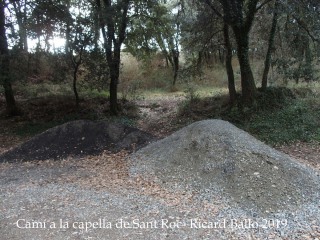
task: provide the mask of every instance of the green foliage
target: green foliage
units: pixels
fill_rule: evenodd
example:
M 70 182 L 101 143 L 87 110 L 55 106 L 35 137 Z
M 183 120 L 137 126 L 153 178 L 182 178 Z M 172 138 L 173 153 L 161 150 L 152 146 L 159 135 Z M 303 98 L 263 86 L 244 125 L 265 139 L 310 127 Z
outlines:
M 92 90 L 97 89 L 99 92 L 103 90 L 107 90 L 108 89 L 109 79 L 109 69 L 106 61 L 106 57 L 104 52 L 101 48 L 97 48 L 88 53 L 85 59 L 85 63 L 86 70 L 84 78 L 85 81 L 81 84 L 83 88 Z
M 101 120 L 119 122 L 131 126 L 135 126 L 138 114 L 138 109 L 134 102 L 124 101 L 119 101 L 119 116 L 110 116 L 108 102 L 105 97 L 88 98 L 80 102 L 80 109 L 75 106 L 73 97 L 69 96 L 54 96 L 49 97 L 45 97 L 28 100 L 27 102 L 21 103 L 24 110 L 25 110 L 26 114 L 17 119 L 17 122 L 10 122 L 10 127 L 7 127 L 7 134 L 14 135 L 21 137 L 31 137 L 53 127 L 70 121 L 83 119 L 90 120 Z
M 95 89 L 89 89 L 86 88 L 82 89 L 82 94 L 84 97 L 93 98 L 108 98 L 110 96 L 108 91 Z
M 18 80 L 22 80 L 25 81 L 28 77 L 28 73 L 30 70 L 30 68 L 28 64 L 25 63 L 30 61 L 29 60 L 31 56 L 31 54 L 26 53 L 22 51 L 16 47 L 15 47 L 11 50 L 10 54 L 11 56 L 10 61 L 10 71 L 12 82 L 14 82 Z
M 298 89 L 294 91 L 287 88 L 267 88 L 266 92 L 260 93 L 257 101 L 254 107 L 250 108 L 243 108 L 240 106 L 235 106 L 231 107 L 227 105 L 227 99 L 224 95 L 207 98 L 202 98 L 198 96 L 195 101 L 186 100 L 179 110 L 179 114 L 182 118 L 195 121 L 210 118 L 214 118 L 223 119 L 229 121 L 267 143 L 273 145 L 297 141 L 305 141 L 320 140 L 320 101 L 313 96 L 305 93 L 305 89 Z
M 316 109 L 303 99 L 297 99 L 289 103 L 285 104 L 282 108 L 275 111 L 264 111 L 252 117 L 250 122 L 247 122 L 244 128 L 251 133 L 255 135 L 260 139 L 270 144 L 288 143 L 299 140 L 303 141 L 320 140 L 320 102 Z
M 50 82 L 54 84 L 59 84 L 64 82 L 68 79 L 69 75 L 69 71 L 68 66 L 65 60 L 65 55 L 60 53 L 49 53 L 41 51 L 34 53 L 26 53 L 15 48 L 11 50 L 11 58 L 10 71 L 13 81 L 18 83 L 25 84 L 36 84 L 44 82 Z
M 305 141 L 320 140 L 320 101 L 314 101 L 313 95 L 306 94 L 305 89 L 297 89 L 293 90 L 281 87 L 269 87 L 265 92 L 261 93 L 257 100 L 255 108 L 245 109 L 241 111 L 233 109 L 229 112 L 228 116 L 231 121 L 239 125 L 240 127 L 254 135 L 261 140 L 273 145 L 298 141 Z
M 284 87 L 268 87 L 264 92 L 260 92 L 260 93 L 257 98 L 256 108 L 259 108 L 255 110 L 271 110 L 282 107 L 289 101 L 296 98 L 296 97 L 292 90 Z
M 191 102 L 198 102 L 200 99 L 200 94 L 198 93 L 197 92 L 196 86 L 193 84 L 188 84 L 186 89 L 185 91 L 187 100 Z
M 145 63 L 148 63 L 157 53 L 161 52 L 173 68 L 178 68 L 177 63 L 179 60 L 180 43 L 179 39 L 181 34 L 180 27 L 181 21 L 180 17 L 182 9 L 181 2 L 179 1 L 164 2 L 158 1 L 145 1 L 144 4 L 136 6 L 132 10 L 136 12 L 130 18 L 128 31 L 126 41 L 125 39 L 126 50 L 139 60 L 141 60 Z M 177 11 L 177 13 L 173 12 Z
M 301 59 L 292 58 L 290 59 L 276 59 L 273 64 L 277 67 L 277 71 L 284 77 L 285 82 L 287 82 L 290 80 L 294 80 L 297 84 L 301 80 L 303 80 L 307 82 L 314 81 L 318 80 L 319 79 L 318 74 L 318 70 L 314 67 L 314 62 L 310 61 L 306 62 L 301 62 Z

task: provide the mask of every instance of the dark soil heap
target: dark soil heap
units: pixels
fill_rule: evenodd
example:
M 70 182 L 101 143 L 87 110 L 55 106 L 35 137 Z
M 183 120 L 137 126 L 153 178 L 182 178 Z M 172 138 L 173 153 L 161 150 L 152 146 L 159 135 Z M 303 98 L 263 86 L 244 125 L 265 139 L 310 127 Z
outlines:
M 293 210 L 308 204 L 319 206 L 319 199 L 320 181 L 318 173 L 292 159 L 288 156 L 266 145 L 228 122 L 219 120 L 207 120 L 194 123 L 182 129 L 168 137 L 147 146 L 136 153 L 131 158 L 132 163 L 131 172 L 133 176 L 139 175 L 154 177 L 161 184 L 167 186 L 184 186 L 204 193 L 204 197 L 210 201 L 211 197 L 220 192 L 228 202 L 238 204 L 244 209 L 262 213 L 275 213 Z
M 0 155 L 0 162 L 25 161 L 55 159 L 59 159 L 71 156 L 77 156 L 98 155 L 104 151 L 117 152 L 124 149 L 130 151 L 141 148 L 150 142 L 154 138 L 151 135 L 138 129 L 119 124 L 109 123 L 102 121 L 97 122 L 85 120 L 79 120 L 77 121 L 72 121 L 50 129 L 36 136 L 19 146 Z

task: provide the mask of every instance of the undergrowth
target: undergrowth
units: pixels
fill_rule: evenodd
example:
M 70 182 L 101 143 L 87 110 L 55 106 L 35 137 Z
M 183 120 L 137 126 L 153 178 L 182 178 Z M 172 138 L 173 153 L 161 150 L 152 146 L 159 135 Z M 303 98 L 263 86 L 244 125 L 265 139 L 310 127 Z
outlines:
M 320 100 L 313 95 L 311 91 L 306 92 L 305 89 L 299 90 L 291 90 L 287 88 L 274 88 L 268 88 L 265 93 L 260 92 L 255 105 L 251 108 L 243 108 L 238 106 L 230 107 L 228 104 L 228 98 L 226 95 L 217 97 L 189 99 L 181 105 L 179 112 L 182 119 L 184 118 L 186 122 L 196 121 L 204 119 L 221 119 L 229 121 L 263 141 L 269 144 L 274 145 L 298 141 L 320 141 Z
M 31 137 L 48 129 L 67 122 L 77 120 L 101 120 L 117 122 L 132 126 L 134 125 L 138 115 L 138 109 L 135 103 L 124 100 L 119 100 L 119 115 L 115 117 L 111 116 L 109 112 L 109 103 L 108 99 L 99 97 L 86 99 L 81 100 L 79 108 L 77 108 L 72 97 L 68 96 L 52 96 L 50 97 L 45 97 L 32 99 L 25 101 L 18 102 L 19 106 L 23 109 L 23 115 L 18 117 L 11 121 L 4 116 L 0 116 L 0 123 L 6 123 L 0 126 L 1 131 L 21 137 Z
M 306 99 L 295 99 L 290 102 L 285 103 L 282 107 L 276 110 L 264 110 L 252 116 L 250 120 L 242 124 L 244 129 L 256 136 L 263 141 L 273 145 L 298 141 L 303 141 L 308 142 L 313 140 L 320 141 L 320 110 L 319 106 L 311 106 Z

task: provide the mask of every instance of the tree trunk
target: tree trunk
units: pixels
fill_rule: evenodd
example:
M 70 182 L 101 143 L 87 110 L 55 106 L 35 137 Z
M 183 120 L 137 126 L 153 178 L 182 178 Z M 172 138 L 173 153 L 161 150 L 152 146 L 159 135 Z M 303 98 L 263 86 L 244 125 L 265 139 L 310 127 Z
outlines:
M 118 113 L 118 106 L 117 99 L 118 101 L 117 93 L 117 89 L 119 77 L 119 70 L 120 70 L 117 63 L 113 60 L 109 67 L 110 71 L 110 87 L 109 91 L 110 95 L 110 110 L 112 115 L 117 115 Z
M 76 106 L 79 107 L 79 97 L 77 89 L 77 76 L 79 65 L 80 64 L 77 64 L 74 69 L 73 78 L 73 89 L 75 96 L 76 102 Z
M 256 95 L 256 87 L 254 79 L 249 60 L 249 35 L 254 19 L 255 15 L 257 11 L 257 5 L 260 0 L 249 0 L 245 1 L 241 0 L 230 0 L 218 1 L 221 5 L 223 10 L 222 14 L 210 0 L 206 0 L 207 5 L 213 10 L 213 12 L 223 19 L 223 21 L 232 27 L 237 44 L 237 53 L 239 61 L 241 73 L 242 100 L 244 105 L 251 105 L 254 103 Z M 264 2 L 267 3 L 268 1 Z
M 6 34 L 5 23 L 5 2 L 4 0 L 0 0 L 0 49 L 1 57 L 0 55 L 1 65 L 0 76 L 2 84 L 4 88 L 6 102 L 6 106 L 7 114 L 11 116 L 16 115 L 20 113 L 16 105 L 14 96 L 11 84 L 10 73 L 10 62 L 8 46 Z
M 20 21 L 18 21 L 19 27 L 19 33 L 20 41 L 23 47 L 21 48 L 26 52 L 28 52 L 28 44 L 27 27 L 27 11 L 26 0 L 24 2 L 24 9 L 21 13 Z
M 66 2 L 68 11 L 66 18 L 67 18 L 66 20 L 66 24 L 65 41 L 65 51 L 67 58 L 68 59 L 70 55 L 70 51 L 71 35 L 71 26 L 72 24 L 69 16 L 70 12 L 69 13 L 71 5 L 70 1 L 68 1 Z
M 313 80 L 313 74 L 312 59 L 313 61 L 312 51 L 310 47 L 310 41 L 308 37 L 306 37 L 305 40 L 305 45 L 304 43 L 305 49 L 305 60 L 304 73 L 304 77 L 306 82 L 309 82 Z
M 26 52 L 28 52 L 27 32 L 26 26 L 27 24 L 27 9 L 26 0 L 24 0 L 23 7 L 23 12 L 22 9 L 22 5 L 21 1 L 11 1 L 11 2 L 13 5 L 15 13 L 15 16 L 17 20 L 17 23 L 19 27 L 19 40 L 18 45 L 20 49 Z
M 218 48 L 219 59 L 221 64 L 224 64 L 225 63 L 224 54 L 223 50 L 219 49 Z
M 23 20 L 23 35 L 24 47 L 24 51 L 27 52 L 28 52 L 28 43 L 27 26 L 27 0 L 25 0 L 24 3 Z
M 232 64 L 232 49 L 230 41 L 229 30 L 228 24 L 224 23 L 224 37 L 226 52 L 226 57 L 225 62 L 226 66 L 226 70 L 228 78 L 228 87 L 229 91 L 230 103 L 231 104 L 235 103 L 236 99 L 236 92 L 235 85 L 234 74 Z
M 168 69 L 169 67 L 169 57 L 166 55 L 165 54 L 166 66 Z
M 178 75 L 179 67 L 179 51 L 178 51 L 174 49 L 172 49 L 173 65 L 174 77 L 173 82 L 173 86 L 175 86 Z
M 119 80 L 120 68 L 120 57 L 121 51 L 120 47 L 115 47 L 113 57 L 112 56 L 112 52 L 109 52 L 110 57 L 106 57 L 110 60 L 108 61 L 110 72 L 110 90 L 109 88 L 110 96 L 110 110 L 113 116 L 118 114 L 118 104 L 117 99 L 118 101 L 117 93 L 117 89 Z
M 274 11 L 273 15 L 272 26 L 269 35 L 268 48 L 264 65 L 264 70 L 262 80 L 262 90 L 265 91 L 267 87 L 268 83 L 268 75 L 270 67 L 272 53 L 274 50 L 274 41 L 277 25 L 278 20 L 278 16 L 279 0 L 276 0 L 274 6 Z
M 22 35 L 21 33 L 23 40 L 23 50 L 26 52 L 28 52 L 28 40 L 26 28 L 25 24 L 24 24 L 22 32 Z
M 198 72 L 200 72 L 202 67 L 202 62 L 203 62 L 202 58 L 203 54 L 202 51 L 199 51 L 198 53 L 197 64 L 197 68 Z
M 244 104 L 249 106 L 253 104 L 255 100 L 256 94 L 256 87 L 253 75 L 250 64 L 249 57 L 249 32 L 244 30 L 245 29 L 241 28 L 233 27 L 234 32 L 237 44 L 237 48 L 238 52 L 237 53 L 239 61 L 241 74 L 242 99 L 242 100 Z
M 70 23 L 67 23 L 66 29 L 65 42 L 65 51 L 67 58 L 69 57 L 70 53 L 70 49 L 71 35 L 70 37 L 71 33 L 71 28 Z
M 113 116 L 118 114 L 118 110 L 117 99 L 118 99 L 117 94 L 117 83 L 118 79 L 112 74 L 111 73 L 110 82 L 110 110 Z
M 128 12 L 130 1 L 128 0 L 119 1 L 114 1 L 104 0 L 103 2 L 105 9 L 103 10 L 100 0 L 96 0 L 96 4 L 98 12 L 99 20 L 102 33 L 104 40 L 104 48 L 105 48 L 108 65 L 110 72 L 110 110 L 112 115 L 117 115 L 118 111 L 117 98 L 117 87 L 119 78 L 120 68 L 120 59 L 121 47 L 126 37 L 126 32 L 128 21 Z M 120 22 L 115 22 L 116 18 L 114 18 L 115 10 L 120 10 L 116 13 L 121 13 Z

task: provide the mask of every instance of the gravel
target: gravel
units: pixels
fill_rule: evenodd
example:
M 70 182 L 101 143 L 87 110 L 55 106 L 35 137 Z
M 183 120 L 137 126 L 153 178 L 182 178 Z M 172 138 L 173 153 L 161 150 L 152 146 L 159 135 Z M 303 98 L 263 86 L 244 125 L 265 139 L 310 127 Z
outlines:
M 99 155 L 106 150 L 113 152 L 118 152 L 123 149 L 130 151 L 144 146 L 154 139 L 152 135 L 135 128 L 116 123 L 111 123 L 104 121 L 76 120 L 51 128 L 16 147 L 0 155 L 0 162 L 28 161 L 37 160 L 57 159 L 57 160 L 72 156 L 78 156 Z
M 244 208 L 253 209 L 261 214 L 267 214 L 273 212 L 291 211 L 304 204 L 317 202 L 320 189 L 320 180 L 318 172 L 292 159 L 287 155 L 273 149 L 228 122 L 220 120 L 206 120 L 192 124 L 164 139 L 149 145 L 139 151 L 131 157 L 132 165 L 130 169 L 132 175 L 156 176 L 160 183 L 169 187 L 176 184 L 214 193 L 218 192 L 226 196 L 230 201 L 235 202 Z
M 192 125 L 159 142 L 152 144 L 132 155 L 123 152 L 114 154 L 107 152 L 101 155 L 82 158 L 68 158 L 61 161 L 48 160 L 39 162 L 0 163 L 0 225 L 1 239 L 108 239 L 315 239 L 320 238 L 320 212 L 319 191 L 314 191 L 293 203 L 288 202 L 287 207 L 280 205 L 272 211 L 266 212 L 267 208 L 262 206 L 262 201 L 248 201 L 247 207 L 244 200 L 236 201 L 235 195 L 227 189 L 229 182 L 219 173 L 226 168 L 227 176 L 238 174 L 239 163 L 231 167 L 221 164 L 218 173 L 223 180 L 213 182 L 211 177 L 201 181 L 203 163 L 198 158 L 197 171 L 191 172 L 189 168 L 196 165 L 184 162 L 184 156 L 189 155 L 193 157 L 199 154 L 202 146 L 196 145 L 199 150 L 193 155 L 185 149 L 178 154 L 180 160 L 171 165 L 169 157 L 163 163 L 160 156 L 176 156 L 172 149 L 179 149 L 179 143 L 184 144 L 197 139 L 197 127 L 203 129 L 199 133 L 217 140 L 216 146 L 229 146 L 235 148 L 234 152 L 241 148 L 240 156 L 248 152 L 248 158 L 257 157 L 256 163 L 262 168 L 270 167 L 268 163 L 262 165 L 262 162 L 269 161 L 282 170 L 283 181 L 290 177 L 285 171 L 292 171 L 295 177 L 302 178 L 292 180 L 300 192 L 319 189 L 319 177 L 315 171 L 296 162 L 287 156 L 264 145 L 245 133 L 226 122 L 220 121 L 208 121 Z M 223 157 L 216 149 L 216 158 L 204 158 L 207 160 L 216 161 Z M 247 165 L 250 173 L 255 177 L 253 166 Z M 173 171 L 162 173 L 159 168 L 164 169 L 168 167 Z M 208 130 L 205 126 L 215 129 L 214 134 Z M 178 136 L 182 137 L 178 141 L 169 143 Z M 212 184 L 201 186 L 204 180 L 207 184 L 209 179 Z M 184 137 L 186 132 L 192 133 L 190 138 Z M 286 194 L 296 194 L 290 191 L 290 183 Z M 148 162 L 142 157 L 148 152 Z M 274 202 L 279 201 L 277 195 L 273 195 Z M 218 139 L 222 139 L 225 144 L 219 143 Z M 235 137 L 231 139 L 226 131 Z M 168 173 L 176 173 L 175 178 Z M 260 172 L 260 180 L 265 176 Z M 18 228 L 26 225 L 31 228 Z M 215 171 L 211 170 L 210 175 L 214 175 Z M 211 141 L 203 140 L 205 144 Z

